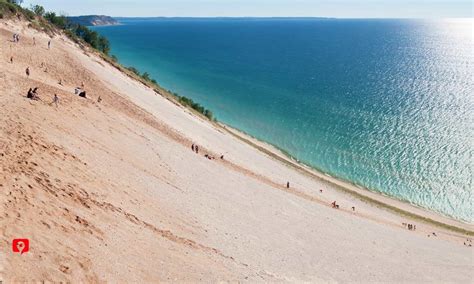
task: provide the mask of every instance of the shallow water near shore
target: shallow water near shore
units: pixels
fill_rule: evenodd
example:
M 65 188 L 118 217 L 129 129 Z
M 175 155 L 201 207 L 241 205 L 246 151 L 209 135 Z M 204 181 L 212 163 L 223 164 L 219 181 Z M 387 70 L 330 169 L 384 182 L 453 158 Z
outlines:
M 473 20 L 443 20 L 435 21 L 401 20 L 271 19 L 157 19 L 153 20 L 123 20 L 123 25 L 93 28 L 111 40 L 113 54 L 117 56 L 122 64 L 147 72 L 164 87 L 195 100 L 213 111 L 219 120 L 281 148 L 297 159 L 322 171 L 360 185 L 464 221 L 472 222 L 474 152 L 472 148 L 473 133 L 474 85 L 472 78 L 474 62 L 472 29 Z

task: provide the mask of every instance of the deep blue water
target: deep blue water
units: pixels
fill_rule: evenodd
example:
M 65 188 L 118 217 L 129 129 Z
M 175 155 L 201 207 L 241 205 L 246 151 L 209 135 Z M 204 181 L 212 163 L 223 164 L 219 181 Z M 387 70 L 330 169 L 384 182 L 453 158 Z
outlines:
M 362 186 L 465 221 L 473 222 L 473 120 L 474 101 L 472 20 L 430 21 L 411 20 L 245 19 L 160 19 L 123 21 L 124 25 L 94 28 L 111 40 L 113 54 L 124 64 L 148 72 L 164 87 L 195 100 L 213 111 L 219 120 L 284 149 L 297 159 L 320 170 Z

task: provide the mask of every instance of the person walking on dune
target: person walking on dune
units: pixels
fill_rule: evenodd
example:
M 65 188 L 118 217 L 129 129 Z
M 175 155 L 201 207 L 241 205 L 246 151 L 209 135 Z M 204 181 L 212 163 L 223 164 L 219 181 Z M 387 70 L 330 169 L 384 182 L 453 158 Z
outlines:
M 48 43 L 48 49 L 50 49 L 51 45 L 51 40 L 49 40 Z
M 56 106 L 57 109 L 59 102 L 59 96 L 58 98 L 57 93 L 56 95 L 55 93 L 53 98 L 52 105 L 54 103 Z
M 25 71 L 28 78 L 30 75 L 30 70 L 28 66 Z

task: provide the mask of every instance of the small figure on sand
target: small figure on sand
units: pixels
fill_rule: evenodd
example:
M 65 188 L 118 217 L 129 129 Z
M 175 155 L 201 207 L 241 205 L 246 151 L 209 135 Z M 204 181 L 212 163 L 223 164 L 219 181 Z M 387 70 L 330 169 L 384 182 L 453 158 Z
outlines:
M 102 99 L 101 96 L 99 96 L 97 102 L 100 103 L 101 103 Z
M 30 75 L 30 70 L 28 66 L 25 71 L 25 72 L 28 78 Z
M 86 98 L 87 96 L 86 95 L 86 91 L 83 91 L 79 93 L 79 97 Z
M 34 36 L 33 39 L 33 45 L 36 45 L 36 40 Z
M 224 160 L 224 155 L 221 155 L 220 159 L 223 160 Z
M 195 151 L 198 155 L 199 151 L 199 148 L 196 144 L 195 149 Z
M 352 211 L 355 211 L 355 207 L 353 205 L 352 207 Z
M 10 63 L 13 64 L 13 56 L 11 56 L 10 59 Z
M 51 45 L 51 40 L 49 40 L 48 43 L 48 51 L 50 49 Z
M 335 200 L 332 204 L 331 202 L 332 208 L 339 209 L 339 206 L 336 202 Z
M 290 184 L 291 183 L 287 182 L 286 187 L 289 188 L 290 188 Z
M 56 95 L 55 93 L 53 98 L 52 105 L 53 103 L 57 106 L 55 107 L 58 107 L 59 101 L 59 96 L 58 98 L 57 93 Z
M 195 146 L 196 145 L 192 144 L 191 148 L 194 153 L 195 150 Z

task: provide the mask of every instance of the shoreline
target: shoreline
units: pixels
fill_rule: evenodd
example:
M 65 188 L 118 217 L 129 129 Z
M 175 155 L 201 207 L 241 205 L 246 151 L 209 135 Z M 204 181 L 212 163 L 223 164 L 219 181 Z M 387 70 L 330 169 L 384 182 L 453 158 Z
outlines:
M 290 154 L 267 142 L 258 139 L 242 131 L 222 122 L 217 122 L 217 125 L 233 136 L 255 148 L 259 151 L 300 172 L 312 178 L 332 185 L 340 191 L 353 196 L 361 200 L 390 211 L 398 215 L 409 217 L 425 223 L 459 233 L 465 234 L 469 236 L 474 236 L 474 225 L 434 211 L 412 204 L 408 201 L 402 200 L 364 187 L 336 177 L 317 169 L 295 160 Z

